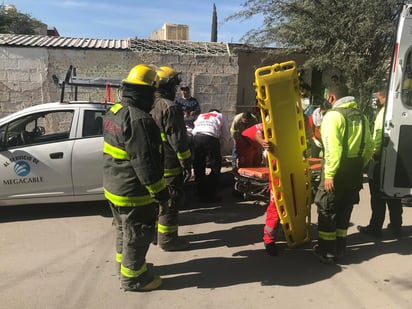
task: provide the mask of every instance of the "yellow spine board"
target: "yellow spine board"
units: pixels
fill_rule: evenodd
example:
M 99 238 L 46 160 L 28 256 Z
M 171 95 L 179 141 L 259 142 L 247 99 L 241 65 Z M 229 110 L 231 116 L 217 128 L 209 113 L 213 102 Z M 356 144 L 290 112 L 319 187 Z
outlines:
M 268 162 L 270 170 L 270 177 L 277 208 L 284 233 L 289 247 L 293 247 L 309 241 L 310 221 L 311 189 L 309 163 L 307 156 L 307 149 L 304 120 L 299 89 L 299 83 L 295 61 L 290 61 L 259 68 L 255 72 L 255 87 L 258 104 L 260 108 L 265 136 L 271 143 L 272 147 L 268 154 Z

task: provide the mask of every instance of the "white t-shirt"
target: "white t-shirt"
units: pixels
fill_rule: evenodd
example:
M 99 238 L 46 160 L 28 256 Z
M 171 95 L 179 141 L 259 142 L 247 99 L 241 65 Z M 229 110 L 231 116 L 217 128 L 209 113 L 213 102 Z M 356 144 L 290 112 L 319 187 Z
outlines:
M 224 118 L 222 114 L 217 112 L 210 112 L 208 113 L 204 113 L 199 115 L 194 123 L 194 128 L 192 131 L 193 136 L 199 133 L 212 136 L 219 139 L 222 139 L 227 142 L 230 138 L 230 134 Z

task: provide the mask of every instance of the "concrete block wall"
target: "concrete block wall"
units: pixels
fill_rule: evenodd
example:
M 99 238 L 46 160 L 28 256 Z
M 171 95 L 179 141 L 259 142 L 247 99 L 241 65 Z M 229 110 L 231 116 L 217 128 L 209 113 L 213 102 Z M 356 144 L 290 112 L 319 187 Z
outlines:
M 75 49 L 24 47 L 10 47 L 0 46 L 0 53 L 0 84 L 0 117 L 33 105 L 49 102 L 60 101 L 61 91 L 53 81 L 53 74 L 63 80 L 70 65 L 76 66 L 76 76 L 81 77 L 88 77 L 125 78 L 132 67 L 140 63 L 150 63 L 158 66 L 165 65 L 170 66 L 181 72 L 182 83 L 189 85 L 193 96 L 197 98 L 201 105 L 202 111 L 206 111 L 212 108 L 219 108 L 227 119 L 229 126 L 236 112 L 236 104 L 239 68 L 237 56 L 208 56 L 153 53 L 140 53 L 129 51 L 110 50 L 104 49 Z M 89 100 L 104 101 L 105 89 L 96 90 L 92 88 L 78 88 L 78 100 Z M 65 100 L 74 100 L 74 93 L 69 85 L 65 90 Z M 230 153 L 229 145 L 223 151 Z
M 46 49 L 34 48 L 17 48 L 11 47 L 9 48 L 1 48 L 0 57 L 0 117 L 36 104 L 47 102 L 50 98 L 47 89 L 48 69 L 47 71 L 48 61 L 48 55 Z

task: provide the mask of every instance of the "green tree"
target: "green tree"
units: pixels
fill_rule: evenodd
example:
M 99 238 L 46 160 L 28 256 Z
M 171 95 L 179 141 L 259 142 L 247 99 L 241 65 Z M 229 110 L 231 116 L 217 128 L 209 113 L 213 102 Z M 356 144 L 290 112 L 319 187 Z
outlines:
M 15 34 L 36 34 L 39 28 L 44 24 L 38 20 L 33 18 L 28 14 L 24 14 L 14 10 L 4 11 L 2 6 L 0 6 L 0 33 Z
M 299 48 L 308 53 L 310 58 L 304 66 L 321 70 L 332 67 L 338 69 L 351 92 L 358 97 L 363 107 L 370 99 L 371 93 L 378 84 L 388 77 L 390 62 L 393 50 L 397 20 L 402 6 L 398 0 L 258 0 L 246 0 L 242 6 L 242 10 L 226 18 L 225 20 L 240 19 L 244 20 L 260 14 L 264 16 L 262 28 L 249 30 L 243 37 L 243 41 L 261 46 L 273 45 L 290 50 Z

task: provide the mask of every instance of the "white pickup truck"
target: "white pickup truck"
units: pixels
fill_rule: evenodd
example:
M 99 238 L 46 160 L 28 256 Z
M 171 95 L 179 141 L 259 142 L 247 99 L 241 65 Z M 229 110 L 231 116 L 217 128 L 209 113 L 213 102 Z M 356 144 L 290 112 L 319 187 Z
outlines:
M 0 119 L 0 206 L 26 204 L 68 202 L 98 200 L 104 200 L 102 184 L 102 163 L 103 155 L 102 118 L 111 104 L 107 103 L 78 102 L 50 103 L 36 105 L 12 114 Z

